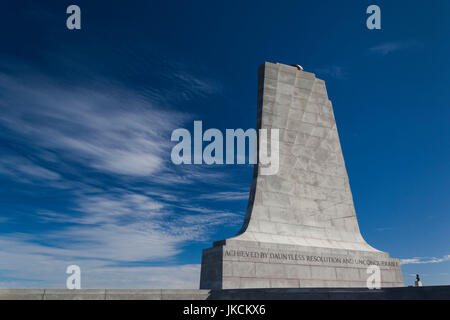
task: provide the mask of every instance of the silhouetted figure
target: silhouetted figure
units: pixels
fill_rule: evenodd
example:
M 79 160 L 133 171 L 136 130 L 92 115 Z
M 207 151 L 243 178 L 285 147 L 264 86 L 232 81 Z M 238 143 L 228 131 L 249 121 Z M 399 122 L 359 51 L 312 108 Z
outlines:
M 419 274 L 416 274 L 415 288 L 416 287 L 421 287 L 422 285 L 422 284 L 420 280 Z

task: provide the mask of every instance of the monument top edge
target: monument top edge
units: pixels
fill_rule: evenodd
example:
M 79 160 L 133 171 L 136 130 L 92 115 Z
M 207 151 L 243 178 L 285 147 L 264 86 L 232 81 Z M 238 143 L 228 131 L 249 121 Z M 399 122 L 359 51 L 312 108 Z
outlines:
M 286 70 L 287 71 L 294 71 L 300 73 L 307 74 L 313 77 L 317 77 L 314 73 L 306 71 L 303 69 L 305 68 L 298 64 L 286 64 L 278 62 L 274 63 L 273 62 L 265 61 L 260 65 L 260 69 L 261 67 L 270 68 L 275 68 L 280 67 Z

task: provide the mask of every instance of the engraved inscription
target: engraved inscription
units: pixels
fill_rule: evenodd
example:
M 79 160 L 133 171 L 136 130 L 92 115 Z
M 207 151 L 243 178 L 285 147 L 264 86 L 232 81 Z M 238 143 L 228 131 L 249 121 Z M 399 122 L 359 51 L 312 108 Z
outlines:
M 263 251 L 230 250 L 229 250 L 224 250 L 224 257 L 236 257 L 253 258 L 266 260 L 268 259 L 290 261 L 300 261 L 323 264 L 332 263 L 351 265 L 373 265 L 391 267 L 398 267 L 399 265 L 397 261 L 393 260 L 377 260 L 365 258 L 336 257 L 331 256 L 309 255 L 304 254 L 290 253 Z

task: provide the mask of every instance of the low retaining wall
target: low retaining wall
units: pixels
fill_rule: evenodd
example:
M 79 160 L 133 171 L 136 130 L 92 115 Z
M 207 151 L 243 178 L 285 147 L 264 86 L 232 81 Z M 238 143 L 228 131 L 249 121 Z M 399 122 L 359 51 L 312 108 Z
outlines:
M 211 290 L 157 289 L 140 290 L 136 289 L 84 289 L 78 290 L 56 289 L 0 289 L 0 300 L 251 300 L 366 300 L 408 300 L 427 299 L 450 300 L 450 286 L 427 286 L 423 287 L 410 287 L 388 288 L 376 290 L 370 290 L 366 288 L 301 288 L 267 289 L 245 289 Z

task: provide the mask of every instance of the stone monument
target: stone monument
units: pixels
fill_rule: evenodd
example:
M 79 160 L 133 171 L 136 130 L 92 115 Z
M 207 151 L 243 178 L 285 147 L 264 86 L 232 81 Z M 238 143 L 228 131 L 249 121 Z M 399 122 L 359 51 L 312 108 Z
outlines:
M 259 67 L 258 87 L 257 128 L 278 128 L 280 136 L 279 150 L 280 154 L 279 171 L 274 175 L 259 175 L 259 164 L 255 164 L 246 216 L 240 232 L 232 238 L 214 242 L 213 247 L 203 250 L 202 258 L 200 288 L 207 289 L 317 287 L 366 287 L 369 276 L 368 266 L 379 266 L 378 278 L 381 282 L 381 287 L 403 287 L 402 273 L 397 259 L 391 259 L 388 253 L 380 251 L 367 244 L 360 233 L 331 103 L 328 98 L 325 83 L 297 65 L 291 66 L 266 62 Z

